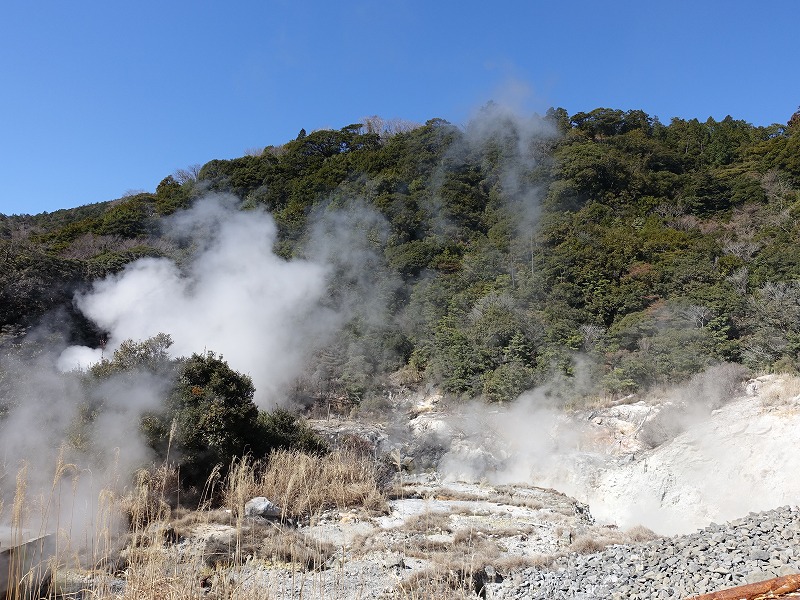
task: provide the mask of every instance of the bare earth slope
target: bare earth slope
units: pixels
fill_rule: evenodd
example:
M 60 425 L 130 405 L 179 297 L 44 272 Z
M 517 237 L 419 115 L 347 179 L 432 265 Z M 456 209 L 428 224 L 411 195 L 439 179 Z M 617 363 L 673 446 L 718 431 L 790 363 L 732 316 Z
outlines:
M 627 526 L 640 523 L 662 534 L 687 533 L 708 524 L 737 518 L 748 513 L 797 503 L 800 499 L 800 404 L 792 389 L 786 390 L 788 382 L 777 376 L 767 376 L 749 382 L 746 394 L 691 425 L 683 432 L 654 449 L 634 451 L 636 434 L 613 420 L 614 409 L 599 412 L 594 418 L 596 429 L 607 428 L 615 432 L 610 437 L 618 445 L 607 444 L 596 453 L 593 461 L 574 455 L 570 457 L 573 468 L 561 470 L 548 481 L 550 485 L 571 494 L 590 505 L 593 514 L 600 520 Z M 620 442 L 629 449 L 619 451 Z

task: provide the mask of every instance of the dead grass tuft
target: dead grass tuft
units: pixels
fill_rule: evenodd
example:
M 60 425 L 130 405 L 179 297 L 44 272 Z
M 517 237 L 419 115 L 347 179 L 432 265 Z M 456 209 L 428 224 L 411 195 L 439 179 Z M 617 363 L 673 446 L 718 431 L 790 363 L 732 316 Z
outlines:
M 788 374 L 781 374 L 780 376 L 763 384 L 759 392 L 763 405 L 769 407 L 787 406 L 796 403 L 800 395 L 800 377 Z
M 659 537 L 657 534 L 648 528 L 641 525 L 638 525 L 624 531 L 627 539 L 626 543 L 634 543 L 651 541 Z
M 532 497 L 528 494 L 518 493 L 514 485 L 503 485 L 481 492 L 464 490 L 444 489 L 430 496 L 434 499 L 442 501 L 471 502 L 484 502 L 504 505 L 524 507 L 533 510 L 539 510 L 545 508 L 545 504 L 537 498 Z M 395 485 L 388 493 L 389 499 L 426 498 L 425 490 L 415 489 L 415 485 Z M 462 514 L 473 513 L 475 509 L 469 508 L 460 508 L 456 506 L 452 508 L 454 514 L 458 513 Z
M 500 582 L 509 572 L 528 567 L 543 567 L 552 564 L 554 557 L 539 555 L 528 557 L 509 557 L 490 540 L 479 533 L 474 532 L 470 535 L 458 531 L 452 545 L 448 550 L 431 552 L 424 557 L 432 562 L 431 567 L 416 573 L 400 584 L 400 591 L 403 596 L 414 598 L 441 598 L 450 600 L 481 597 L 486 597 L 485 585 L 490 582 Z
M 386 499 L 379 486 L 375 462 L 370 458 L 351 451 L 341 450 L 322 456 L 295 451 L 281 450 L 272 453 L 266 462 L 243 459 L 232 466 L 223 494 L 223 501 L 237 516 L 243 513 L 245 501 L 263 495 L 282 508 L 284 518 L 295 518 L 308 517 L 329 509 L 359 508 L 372 512 L 384 512 L 387 508 Z
M 203 524 L 213 524 L 234 526 L 235 522 L 231 512 L 223 509 L 207 510 L 194 510 L 178 509 L 173 512 L 173 518 L 171 525 L 180 537 L 187 537 L 195 526 Z
M 493 564 L 497 571 L 505 574 L 531 567 L 540 569 L 549 567 L 555 562 L 556 556 L 549 554 L 535 554 L 530 556 L 507 556 L 501 557 L 494 561 Z
M 414 599 L 425 598 L 436 598 L 440 600 L 471 600 L 475 598 L 475 592 L 470 586 L 471 578 L 467 572 L 459 568 L 446 568 L 438 566 L 416 572 L 400 585 L 401 597 Z
M 324 569 L 326 565 L 335 552 L 335 547 L 331 544 L 312 539 L 292 529 L 286 528 L 279 529 L 275 528 L 272 533 L 263 539 L 260 547 L 255 551 L 255 556 L 269 560 L 274 563 L 283 562 L 298 565 L 308 571 Z
M 403 526 L 403 531 L 422 533 L 426 534 L 431 533 L 450 533 L 453 531 L 449 514 L 441 512 L 427 512 L 407 518 Z
M 649 541 L 659 537 L 654 532 L 643 526 L 639 525 L 627 530 L 621 530 L 614 527 L 608 527 L 580 534 L 574 537 L 569 546 L 569 551 L 581 554 L 589 554 L 601 551 L 607 547 L 612 545 L 636 543 Z
M 274 564 L 287 564 L 311 571 L 323 569 L 335 550 L 334 545 L 313 539 L 293 527 L 272 523 L 254 523 L 237 530 L 237 534 L 228 538 L 212 538 L 206 541 L 203 556 L 206 565 L 214 569 L 229 568 L 244 564 L 254 560 Z
M 590 554 L 598 552 L 616 542 L 610 541 L 606 538 L 597 537 L 592 535 L 579 535 L 570 543 L 569 550 L 579 554 Z
M 228 507 L 232 512 L 233 516 L 238 517 L 243 515 L 246 502 L 255 497 L 265 495 L 260 493 L 259 472 L 263 467 L 261 461 L 253 461 L 252 457 L 247 455 L 233 461 L 224 485 L 223 492 L 223 505 Z
M 127 520 L 131 531 L 143 530 L 148 524 L 168 519 L 173 505 L 177 502 L 178 492 L 180 488 L 177 468 L 165 464 L 160 466 L 141 470 L 136 473 L 133 487 L 121 500 L 121 509 Z
M 454 530 L 449 541 L 432 540 L 424 535 L 413 535 L 391 549 L 410 557 L 423 558 L 431 563 L 430 567 L 415 573 L 399 585 L 401 597 L 455 599 L 485 597 L 485 584 L 491 581 L 500 581 L 510 572 L 529 567 L 543 568 L 552 564 L 556 557 L 550 555 L 510 556 L 493 538 L 491 528 L 485 531 L 472 528 Z M 409 523 L 420 530 L 428 518 L 428 525 L 433 524 L 434 528 L 424 527 L 427 532 L 443 529 L 445 514 L 421 515 L 417 521 Z M 446 531 L 453 531 L 448 519 Z M 498 533 L 505 534 L 505 530 Z

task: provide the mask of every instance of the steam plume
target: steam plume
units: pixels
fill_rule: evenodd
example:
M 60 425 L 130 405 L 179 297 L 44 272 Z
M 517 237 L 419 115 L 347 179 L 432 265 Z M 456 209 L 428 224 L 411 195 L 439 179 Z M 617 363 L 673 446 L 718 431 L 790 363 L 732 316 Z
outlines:
M 176 357 L 208 349 L 221 353 L 234 369 L 251 375 L 257 390 L 256 401 L 264 408 L 282 402 L 281 393 L 301 371 L 309 350 L 329 335 L 338 321 L 334 313 L 320 304 L 327 290 L 327 267 L 307 260 L 284 260 L 272 252 L 277 232 L 273 219 L 264 211 L 241 212 L 235 209 L 235 199 L 227 196 L 213 196 L 204 199 L 190 210 L 178 215 L 172 224 L 176 233 L 190 241 L 199 250 L 184 269 L 165 258 L 146 258 L 130 264 L 120 273 L 95 283 L 91 291 L 77 299 L 79 309 L 101 328 L 109 332 L 107 351 L 111 351 L 126 339 L 142 340 L 161 332 L 170 334 L 175 343 L 171 350 Z M 58 364 L 64 370 L 85 366 L 100 359 L 100 349 L 73 346 L 62 354 Z

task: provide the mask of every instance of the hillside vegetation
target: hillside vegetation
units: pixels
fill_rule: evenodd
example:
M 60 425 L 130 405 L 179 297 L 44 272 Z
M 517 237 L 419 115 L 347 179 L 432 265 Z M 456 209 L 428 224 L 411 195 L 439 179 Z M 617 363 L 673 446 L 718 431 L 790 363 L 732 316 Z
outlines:
M 104 335 L 72 308 L 74 292 L 144 256 L 168 256 L 181 264 L 190 250 L 169 236 L 168 217 L 210 192 L 230 192 L 241 199 L 241 210 L 266 209 L 279 227 L 274 252 L 287 259 L 307 256 L 319 215 L 339 210 L 370 265 L 365 280 L 331 277 L 329 300 L 332 307 L 350 294 L 367 294 L 381 306 L 377 313 L 354 313 L 337 339 L 317 352 L 312 365 L 290 393 L 300 400 L 336 399 L 374 409 L 389 374 L 400 372 L 406 380 L 435 383 L 451 394 L 504 402 L 536 384 L 567 378 L 575 395 L 622 395 L 693 374 L 716 362 L 738 362 L 757 370 L 797 371 L 800 360 L 800 111 L 785 125 L 758 127 L 733 118 L 660 122 L 644 113 L 603 108 L 570 116 L 562 109 L 551 109 L 545 117 L 521 120 L 490 104 L 463 129 L 439 119 L 389 132 L 372 121 L 337 130 L 301 131 L 296 139 L 234 160 L 218 160 L 164 178 L 153 193 L 139 193 L 108 202 L 32 216 L 0 216 L 0 321 L 4 349 L 11 352 L 42 318 L 65 325 L 68 339 L 97 347 Z

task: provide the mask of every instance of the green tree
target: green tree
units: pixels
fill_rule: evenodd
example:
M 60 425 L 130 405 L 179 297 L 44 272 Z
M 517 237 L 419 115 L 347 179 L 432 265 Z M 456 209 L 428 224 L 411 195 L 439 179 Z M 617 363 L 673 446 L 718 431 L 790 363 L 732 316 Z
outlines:
M 143 341 L 125 340 L 114 351 L 110 359 L 104 359 L 90 367 L 88 372 L 92 376 L 99 379 L 106 378 L 119 374 L 135 374 L 141 372 L 148 372 L 152 374 L 165 374 L 170 371 L 174 363 L 168 352 L 173 343 L 171 336 L 164 333 L 159 333 L 154 336 Z
M 171 175 L 163 179 L 156 188 L 155 201 L 155 210 L 160 215 L 168 215 L 178 210 L 183 209 L 188 207 L 190 202 L 190 194 L 189 189 L 191 185 L 188 180 L 186 184 L 182 185 Z
M 152 194 L 139 194 L 115 205 L 105 213 L 95 229 L 96 233 L 103 235 L 114 235 L 129 238 L 140 236 L 148 232 L 151 227 L 150 218 L 153 212 L 154 198 Z
M 152 431 L 157 434 L 154 440 L 162 452 L 170 441 L 180 460 L 182 475 L 187 483 L 194 485 L 202 484 L 215 466 L 228 467 L 235 456 L 240 457 L 253 450 L 257 439 L 258 410 L 253 400 L 255 389 L 250 378 L 231 369 L 222 357 L 210 352 L 203 354 L 194 354 L 181 362 L 179 373 L 175 387 L 168 399 L 168 411 L 160 426 Z M 175 423 L 170 440 L 171 421 Z

